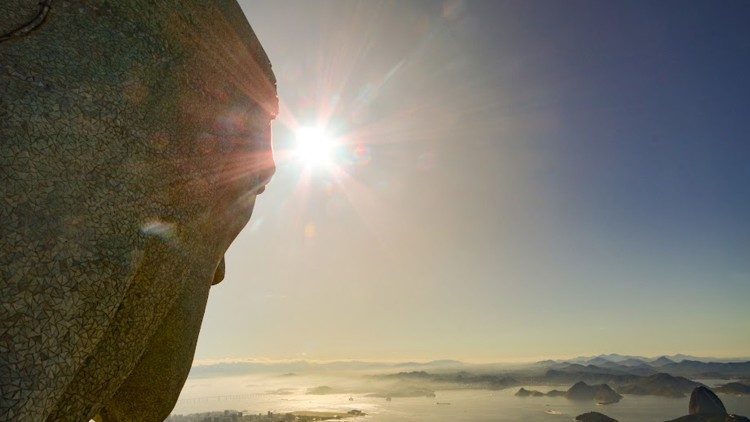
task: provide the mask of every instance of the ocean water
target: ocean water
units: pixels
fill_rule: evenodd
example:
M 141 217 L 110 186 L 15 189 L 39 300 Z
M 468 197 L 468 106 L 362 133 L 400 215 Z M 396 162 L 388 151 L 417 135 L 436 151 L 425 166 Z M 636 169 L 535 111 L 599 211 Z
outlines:
M 382 398 L 367 397 L 364 386 L 339 380 L 303 378 L 299 379 L 244 377 L 224 377 L 207 379 L 189 380 L 173 413 L 185 414 L 230 409 L 243 411 L 247 413 L 285 412 L 307 410 L 345 412 L 352 409 L 362 410 L 368 414 L 366 418 L 351 419 L 372 422 L 423 421 L 572 421 L 576 415 L 590 411 L 597 411 L 624 422 L 666 421 L 687 414 L 689 398 L 673 399 L 650 396 L 635 396 L 627 395 L 618 403 L 607 405 L 596 405 L 593 401 L 576 402 L 560 397 L 514 397 L 517 388 L 496 391 L 460 389 L 435 392 L 437 397 L 394 398 L 389 402 Z M 750 416 L 750 396 L 732 396 L 720 395 L 729 412 Z M 305 395 L 306 388 L 321 385 L 321 381 L 331 386 L 337 383 L 336 391 L 352 390 L 361 392 L 320 395 Z M 526 388 L 547 391 L 552 388 L 545 386 L 526 386 Z

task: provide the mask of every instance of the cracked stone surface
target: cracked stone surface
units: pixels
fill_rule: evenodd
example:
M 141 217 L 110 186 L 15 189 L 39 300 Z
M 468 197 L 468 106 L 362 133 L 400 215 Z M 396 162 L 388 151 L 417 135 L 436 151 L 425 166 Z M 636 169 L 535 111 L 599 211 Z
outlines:
M 268 59 L 236 1 L 54 0 L 43 24 L 27 35 L 0 42 L 0 294 L 0 420 L 141 420 L 162 420 L 170 413 L 189 371 L 209 289 L 223 277 L 223 254 L 251 216 L 257 194 L 274 172 L 269 125 L 277 111 L 276 84 Z M 5 33 L 31 20 L 39 9 L 39 1 L 11 0 L 0 2 L 0 33 Z

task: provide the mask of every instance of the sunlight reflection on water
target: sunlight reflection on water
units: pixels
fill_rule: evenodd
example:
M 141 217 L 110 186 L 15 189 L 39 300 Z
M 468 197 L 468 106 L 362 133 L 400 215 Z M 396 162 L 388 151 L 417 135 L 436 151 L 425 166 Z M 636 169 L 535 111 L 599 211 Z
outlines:
M 327 377 L 238 376 L 204 379 L 189 379 L 173 413 L 182 414 L 231 409 L 252 413 L 303 411 L 346 411 L 356 409 L 366 412 L 369 416 L 360 420 L 389 422 L 394 421 L 569 421 L 579 414 L 590 411 L 599 411 L 624 422 L 666 421 L 687 414 L 688 398 L 672 399 L 647 396 L 627 396 L 619 403 L 603 406 L 599 406 L 592 402 L 575 402 L 559 397 L 535 397 L 519 398 L 514 396 L 517 387 L 498 391 L 478 390 L 462 390 L 438 391 L 436 397 L 394 398 L 389 402 L 382 398 L 366 397 L 366 388 L 350 379 Z M 720 396 L 731 413 L 750 415 L 750 397 L 722 396 Z M 336 385 L 340 391 L 351 391 L 343 394 L 313 395 L 305 394 L 306 389 L 320 385 Z M 552 388 L 543 386 L 525 386 L 529 388 L 546 391 Z M 437 401 L 451 405 L 436 405 Z

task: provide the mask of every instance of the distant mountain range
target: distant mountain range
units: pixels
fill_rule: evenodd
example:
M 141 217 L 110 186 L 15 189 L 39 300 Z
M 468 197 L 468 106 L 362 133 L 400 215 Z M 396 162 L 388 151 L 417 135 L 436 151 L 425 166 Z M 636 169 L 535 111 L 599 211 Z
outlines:
M 224 376 L 277 373 L 291 375 L 298 373 L 338 372 L 379 372 L 391 370 L 456 370 L 465 368 L 472 365 L 455 360 L 437 360 L 425 362 L 402 362 L 398 363 L 384 362 L 350 361 L 317 362 L 302 360 L 294 361 L 244 361 L 222 362 L 194 365 L 191 369 L 190 378 L 204 378 Z
M 189 377 L 201 378 L 261 373 L 268 374 L 272 373 L 285 374 L 329 372 L 355 372 L 372 373 L 422 371 L 434 373 L 468 372 L 486 374 L 535 374 L 544 375 L 549 369 L 565 374 L 585 374 L 603 376 L 635 376 L 644 377 L 662 373 L 691 378 L 750 379 L 750 360 L 735 361 L 719 360 L 714 361 L 705 358 L 682 355 L 663 356 L 652 358 L 615 354 L 608 354 L 564 360 L 547 360 L 529 364 L 479 364 L 467 363 L 456 360 L 438 360 L 423 362 L 403 362 L 397 363 L 357 361 L 315 362 L 305 360 L 269 362 L 263 361 L 247 361 L 223 362 L 193 366 Z
M 189 376 L 193 378 L 205 378 L 254 374 L 274 374 L 280 377 L 298 374 L 344 374 L 379 378 L 386 381 L 404 381 L 433 390 L 460 388 L 500 390 L 505 388 L 538 385 L 552 386 L 577 385 L 587 398 L 594 389 L 585 386 L 600 386 L 605 385 L 615 393 L 629 395 L 653 395 L 667 397 L 683 397 L 694 389 L 703 386 L 697 379 L 727 379 L 726 385 L 716 389 L 723 394 L 749 394 L 750 361 L 731 362 L 699 360 L 699 358 L 683 355 L 663 356 L 651 358 L 613 354 L 567 360 L 549 360 L 528 364 L 474 364 L 453 360 L 439 360 L 424 362 L 404 362 L 398 363 L 351 361 L 323 362 L 297 361 L 275 362 L 258 362 L 250 361 L 226 362 L 194 366 Z M 601 396 L 595 399 L 603 402 L 611 402 L 616 397 L 603 387 L 596 387 Z M 573 397 L 577 394 L 558 391 L 544 395 L 562 394 Z M 519 395 L 538 395 L 538 392 L 521 390 Z
M 404 381 L 436 383 L 440 385 L 452 384 L 454 388 L 468 388 L 497 390 L 512 387 L 531 385 L 547 385 L 551 386 L 566 385 L 578 385 L 578 390 L 587 391 L 585 386 L 612 386 L 617 393 L 637 395 L 652 395 L 666 397 L 683 397 L 702 384 L 683 377 L 661 373 L 648 376 L 642 376 L 627 374 L 614 374 L 590 372 L 566 372 L 551 369 L 541 376 L 531 376 L 520 374 L 475 374 L 464 372 L 435 374 L 422 371 L 403 372 L 380 376 L 385 379 L 396 379 Z M 563 394 L 567 397 L 574 398 L 581 395 L 574 391 L 566 393 L 556 390 L 546 393 L 521 388 L 516 395 L 521 396 L 554 396 Z M 599 400 L 603 402 L 612 402 L 600 396 Z
M 550 360 L 545 360 L 537 362 L 539 364 L 566 363 L 592 364 L 596 365 L 606 362 L 616 363 L 627 366 L 635 366 L 645 363 L 654 366 L 659 366 L 684 361 L 715 362 L 722 363 L 744 361 L 749 361 L 750 357 L 725 358 L 701 357 L 682 354 L 665 355 L 654 357 L 647 357 L 632 355 L 623 355 L 614 353 L 612 354 L 603 354 L 595 356 L 582 356 L 570 359 Z
M 667 357 L 661 357 L 648 361 L 631 357 L 615 362 L 602 357 L 595 357 L 590 359 L 577 362 L 562 361 L 546 361 L 538 362 L 537 365 L 554 370 L 569 373 L 577 373 L 648 376 L 660 373 L 693 378 L 717 378 L 721 379 L 740 378 L 750 378 L 750 361 L 734 362 L 710 362 L 684 359 L 678 362 Z
M 744 380 L 750 378 L 750 361 L 738 362 L 707 362 L 683 359 L 679 362 L 667 357 L 661 357 L 647 360 L 636 357 L 615 355 L 619 362 L 610 361 L 611 355 L 577 360 L 582 363 L 573 363 L 566 361 L 538 361 L 534 366 L 502 371 L 485 370 L 448 372 L 428 372 L 424 370 L 398 373 L 384 376 L 405 379 L 454 384 L 466 388 L 477 388 L 498 389 L 528 385 L 569 385 L 583 382 L 587 384 L 598 385 L 606 384 L 613 387 L 619 394 L 642 395 L 653 395 L 667 397 L 683 397 L 694 389 L 704 385 L 694 379 L 723 379 Z M 729 383 L 722 393 L 745 394 L 742 383 Z M 529 394 L 534 395 L 533 391 L 522 390 L 519 395 Z

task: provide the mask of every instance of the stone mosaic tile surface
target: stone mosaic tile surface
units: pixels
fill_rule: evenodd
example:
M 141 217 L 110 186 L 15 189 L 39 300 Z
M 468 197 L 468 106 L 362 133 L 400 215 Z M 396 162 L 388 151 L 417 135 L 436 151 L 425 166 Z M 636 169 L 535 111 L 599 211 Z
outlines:
M 273 174 L 269 124 L 277 109 L 275 82 L 268 59 L 238 5 L 233 1 L 74 1 L 52 0 L 46 17 L 38 27 L 24 35 L 0 41 L 0 381 L 0 420 L 87 420 L 95 415 L 104 420 L 161 420 L 169 414 L 189 369 L 208 292 L 227 247 L 250 218 L 257 191 Z M 0 3 L 0 33 L 5 34 L 34 19 L 41 7 L 38 1 L 10 0 Z

